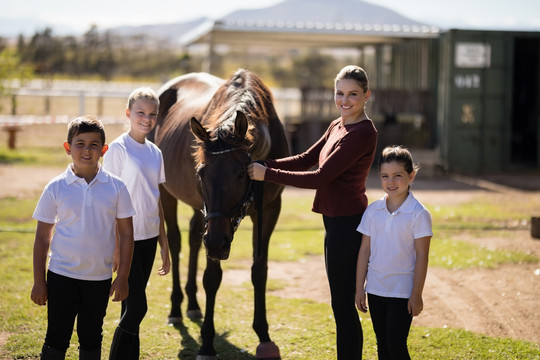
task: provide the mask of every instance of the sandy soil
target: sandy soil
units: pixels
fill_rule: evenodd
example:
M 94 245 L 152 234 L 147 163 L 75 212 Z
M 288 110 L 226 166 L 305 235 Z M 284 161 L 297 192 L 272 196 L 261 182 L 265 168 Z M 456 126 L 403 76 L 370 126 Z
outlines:
M 424 310 L 421 315 L 415 318 L 413 324 L 419 326 L 460 328 L 491 336 L 515 338 L 540 343 L 540 317 L 537 312 L 540 301 L 540 263 L 530 264 L 505 265 L 494 269 L 484 269 L 450 270 L 433 267 L 429 268 L 424 294 Z M 538 197 L 540 214 L 540 182 L 538 178 L 531 179 L 531 189 L 524 191 L 487 181 L 480 182 L 466 178 L 418 179 L 414 186 L 415 195 L 420 201 L 429 200 L 429 204 L 459 204 L 481 193 L 490 192 L 491 196 L 497 196 L 502 201 L 519 201 L 520 197 Z M 329 303 L 329 293 L 322 256 L 312 256 L 297 262 L 270 262 L 269 267 L 269 278 L 283 281 L 287 287 L 272 292 L 273 295 L 289 298 L 302 298 Z M 41 192 L 45 184 L 63 170 L 43 167 L 28 167 L 0 165 L 0 198 L 8 196 L 26 197 Z M 540 256 L 540 239 L 533 239 L 528 229 L 516 230 L 514 238 L 502 237 L 462 238 L 485 247 L 520 251 Z M 224 274 L 224 284 L 239 285 L 250 281 L 249 270 L 226 270 Z M 368 194 L 372 199 L 383 195 L 378 188 L 376 178 L 368 181 Z M 299 190 L 286 189 L 284 196 L 295 196 Z M 6 334 L 0 334 L 0 349 L 7 338 Z M 244 268 L 249 269 L 249 263 Z

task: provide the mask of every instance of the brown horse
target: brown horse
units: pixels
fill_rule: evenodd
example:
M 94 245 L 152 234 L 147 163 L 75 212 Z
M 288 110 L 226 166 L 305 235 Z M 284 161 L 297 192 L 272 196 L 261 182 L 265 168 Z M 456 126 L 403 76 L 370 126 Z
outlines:
M 172 258 L 173 288 L 171 299 L 172 305 L 168 320 L 172 323 L 181 322 L 182 317 L 180 307 L 183 297 L 179 277 L 180 234 L 177 222 L 177 199 L 187 204 L 193 209 L 189 233 L 190 252 L 187 284 L 185 289 L 188 300 L 187 315 L 191 318 L 201 317 L 196 297 L 196 280 L 197 258 L 203 237 L 207 251 L 207 263 L 203 279 L 206 296 L 205 318 L 201 330 L 202 342 L 198 359 L 214 359 L 216 354 L 213 344 L 215 333 L 213 321 L 216 294 L 222 280 L 222 271 L 220 261 L 228 258 L 234 232 L 245 212 L 253 221 L 253 255 L 252 278 L 255 302 L 253 328 L 261 341 L 257 349 L 257 358 L 275 359 L 280 357 L 278 348 L 270 339 L 266 314 L 266 292 L 268 252 L 269 241 L 280 213 L 282 186 L 269 183 L 264 183 L 264 197 L 262 201 L 262 223 L 259 223 L 255 206 L 250 205 L 251 182 L 248 178 L 246 168 L 250 161 L 288 156 L 289 152 L 284 130 L 273 105 L 271 92 L 256 75 L 249 71 L 240 69 L 226 81 L 205 73 L 187 74 L 174 79 L 165 84 L 160 91 L 160 104 L 158 124 L 154 136 L 154 142 L 162 149 L 167 180 L 162 189 L 162 198 Z

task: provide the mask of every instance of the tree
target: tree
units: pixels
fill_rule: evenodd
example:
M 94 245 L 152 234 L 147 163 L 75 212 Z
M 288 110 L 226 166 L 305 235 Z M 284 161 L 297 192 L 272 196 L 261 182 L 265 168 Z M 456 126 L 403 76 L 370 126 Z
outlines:
M 14 90 L 15 88 L 24 86 L 25 82 L 31 79 L 33 75 L 33 70 L 31 65 L 22 62 L 15 49 L 11 49 L 6 47 L 0 51 L 0 97 L 12 97 L 12 106 L 14 112 L 15 105 Z M 0 102 L 0 113 L 2 109 L 2 104 Z
M 333 56 L 322 54 L 315 50 L 308 53 L 293 60 L 293 67 L 297 86 L 301 88 L 306 88 L 310 89 L 317 88 L 332 88 L 335 75 L 338 69 L 336 69 L 336 60 Z
M 323 54 L 316 50 L 309 50 L 298 53 L 289 53 L 285 58 L 291 61 L 284 62 L 279 59 L 275 59 L 276 62 L 272 68 L 272 74 L 278 84 L 284 87 L 297 87 L 301 89 L 332 89 L 335 76 L 340 67 L 340 61 L 331 55 Z
M 24 46 L 21 54 L 22 60 L 33 63 L 36 73 L 48 77 L 52 78 L 55 73 L 60 73 L 64 65 L 64 50 L 62 41 L 52 35 L 52 29 L 47 28 L 42 32 L 38 32 L 33 36 L 28 44 Z

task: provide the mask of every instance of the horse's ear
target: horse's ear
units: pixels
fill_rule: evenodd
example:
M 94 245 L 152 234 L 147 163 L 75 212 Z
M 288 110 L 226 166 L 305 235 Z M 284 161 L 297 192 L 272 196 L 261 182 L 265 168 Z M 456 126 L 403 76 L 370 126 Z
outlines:
M 247 118 L 243 112 L 239 111 L 238 110 L 236 114 L 235 127 L 235 133 L 237 137 L 243 139 L 245 136 L 247 132 L 248 128 L 248 122 Z
M 206 141 L 210 139 L 210 134 L 195 117 L 192 117 L 190 122 L 190 126 L 191 130 L 196 137 L 202 141 Z

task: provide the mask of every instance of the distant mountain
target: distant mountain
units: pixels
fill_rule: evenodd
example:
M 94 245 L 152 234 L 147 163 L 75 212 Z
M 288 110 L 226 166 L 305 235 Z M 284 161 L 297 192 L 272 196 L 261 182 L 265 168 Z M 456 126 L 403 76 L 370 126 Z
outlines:
M 231 21 L 235 22 L 242 21 L 277 21 L 297 23 L 339 23 L 344 24 L 348 23 L 406 25 L 427 25 L 408 18 L 392 10 L 360 0 L 287 0 L 272 6 L 260 9 L 238 10 L 218 20 L 225 22 Z M 175 42 L 182 36 L 210 19 L 206 18 L 200 18 L 183 22 L 160 24 L 154 24 L 138 26 L 121 26 L 100 30 L 126 36 L 144 34 L 154 37 L 163 38 Z M 49 24 L 33 19 L 0 19 L 0 36 L 9 37 L 15 37 L 19 34 L 12 29 L 24 29 L 23 34 L 27 36 L 33 35 L 37 31 L 41 31 L 47 26 L 52 28 L 55 35 L 81 35 L 81 33 L 67 28 Z
M 244 10 L 238 10 L 220 19 L 224 21 L 245 21 L 249 20 L 258 21 L 281 21 L 286 22 L 339 23 L 343 24 L 348 23 L 405 25 L 426 25 L 406 17 L 390 9 L 360 0 L 287 0 L 270 7 L 262 9 Z
M 375 24 L 421 25 L 425 24 L 405 17 L 390 9 L 359 0 L 287 0 L 272 6 L 260 9 L 238 10 L 217 20 L 225 22 L 252 21 L 277 21 L 298 23 L 302 22 L 323 23 L 352 23 Z M 147 34 L 177 42 L 180 37 L 196 28 L 200 25 L 210 20 L 209 18 L 201 18 L 190 21 L 175 23 L 138 26 L 125 26 L 108 29 L 112 33 L 123 35 Z

